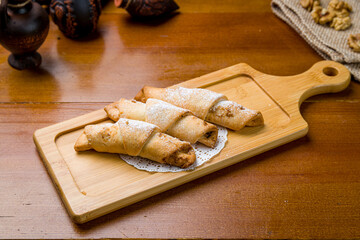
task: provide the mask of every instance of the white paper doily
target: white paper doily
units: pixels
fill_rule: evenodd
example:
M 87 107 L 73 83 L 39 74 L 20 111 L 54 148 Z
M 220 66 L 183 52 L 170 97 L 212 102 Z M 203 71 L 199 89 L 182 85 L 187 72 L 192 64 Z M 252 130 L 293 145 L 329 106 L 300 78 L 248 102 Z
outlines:
M 177 172 L 193 170 L 197 167 L 202 165 L 208 161 L 220 152 L 224 147 L 227 141 L 227 134 L 228 132 L 226 128 L 218 126 L 218 135 L 217 142 L 214 148 L 207 147 L 203 144 L 199 143 L 192 144 L 196 155 L 196 161 L 190 167 L 183 169 L 178 167 L 165 164 L 158 163 L 141 157 L 137 157 L 121 154 L 119 154 L 121 159 L 122 159 L 129 164 L 140 170 L 143 170 L 151 172 Z

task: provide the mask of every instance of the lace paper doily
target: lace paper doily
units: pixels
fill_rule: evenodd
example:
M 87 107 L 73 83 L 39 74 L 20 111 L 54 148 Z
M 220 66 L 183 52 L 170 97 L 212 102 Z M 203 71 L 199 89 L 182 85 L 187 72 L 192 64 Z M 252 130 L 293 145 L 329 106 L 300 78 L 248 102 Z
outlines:
M 175 166 L 172 166 L 155 162 L 141 157 L 125 155 L 123 154 L 119 154 L 121 159 L 122 159 L 129 164 L 140 170 L 143 170 L 151 172 L 177 172 L 193 170 L 197 167 L 202 165 L 208 161 L 220 152 L 224 147 L 227 141 L 227 133 L 228 133 L 227 129 L 222 127 L 218 126 L 218 137 L 217 142 L 214 148 L 207 147 L 203 144 L 199 143 L 192 144 L 196 155 L 196 161 L 189 167 L 185 169 L 180 168 Z

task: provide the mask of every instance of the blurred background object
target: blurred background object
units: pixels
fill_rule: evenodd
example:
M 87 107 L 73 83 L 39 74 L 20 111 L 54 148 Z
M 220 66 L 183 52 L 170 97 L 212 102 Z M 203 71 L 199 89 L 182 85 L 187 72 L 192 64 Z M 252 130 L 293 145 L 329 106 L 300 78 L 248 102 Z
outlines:
M 179 7 L 174 0 L 114 0 L 114 3 L 116 7 L 120 8 L 124 8 L 131 16 L 136 17 L 154 17 L 170 13 L 178 9 L 179 9 Z
M 101 0 L 52 0 L 50 4 L 49 11 L 52 19 L 66 37 L 71 38 L 78 38 L 83 37 L 95 32 L 97 28 L 98 21 L 101 13 Z
M 38 67 L 41 63 L 41 57 L 37 50 L 42 44 L 46 38 L 49 30 L 49 20 L 48 15 L 44 9 L 37 3 L 30 0 L 2 0 L 0 7 L 0 43 L 8 50 L 12 53 L 8 59 L 9 64 L 16 69 L 20 70 Z

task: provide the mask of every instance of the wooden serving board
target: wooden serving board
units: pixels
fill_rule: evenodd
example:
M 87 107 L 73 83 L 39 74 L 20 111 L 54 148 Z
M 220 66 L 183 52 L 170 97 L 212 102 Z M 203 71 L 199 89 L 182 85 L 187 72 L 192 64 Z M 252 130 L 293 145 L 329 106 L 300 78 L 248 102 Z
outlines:
M 308 126 L 300 114 L 299 107 L 302 101 L 311 96 L 316 94 L 341 91 L 347 87 L 350 81 L 350 73 L 343 65 L 330 61 L 322 61 L 317 63 L 307 71 L 299 75 L 282 77 L 268 75 L 255 70 L 246 64 L 239 64 L 178 84 L 180 86 L 192 88 L 204 88 L 225 94 L 229 99 L 237 102 L 249 108 L 260 110 L 264 117 L 265 125 L 260 127 L 247 127 L 239 131 L 229 131 L 227 144 L 220 154 L 202 166 L 192 171 L 175 173 L 151 173 L 134 168 L 121 160 L 117 154 L 100 153 L 93 151 L 78 153 L 74 151 L 73 146 L 85 125 L 110 121 L 102 109 L 38 130 L 34 134 L 34 141 L 52 179 L 72 219 L 78 223 L 83 223 L 184 183 L 228 166 L 306 135 Z

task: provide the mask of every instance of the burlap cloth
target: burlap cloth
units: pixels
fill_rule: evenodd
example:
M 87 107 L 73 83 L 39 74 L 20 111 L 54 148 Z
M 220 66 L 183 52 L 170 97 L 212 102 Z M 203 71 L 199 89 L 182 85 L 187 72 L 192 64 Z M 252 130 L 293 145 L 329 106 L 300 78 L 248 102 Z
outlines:
M 336 31 L 335 29 L 315 23 L 311 16 L 311 13 L 309 12 L 300 5 L 300 0 L 272 0 L 271 6 L 274 13 L 298 32 L 308 43 L 312 47 L 325 59 L 340 62 L 349 69 L 356 81 L 360 81 L 360 53 L 355 52 L 350 49 L 347 43 L 347 40 L 350 34 L 360 33 L 360 0 L 345 0 L 352 6 L 353 10 L 350 15 L 352 26 L 344 31 Z M 322 8 L 327 8 L 328 4 L 331 0 L 320 0 Z

